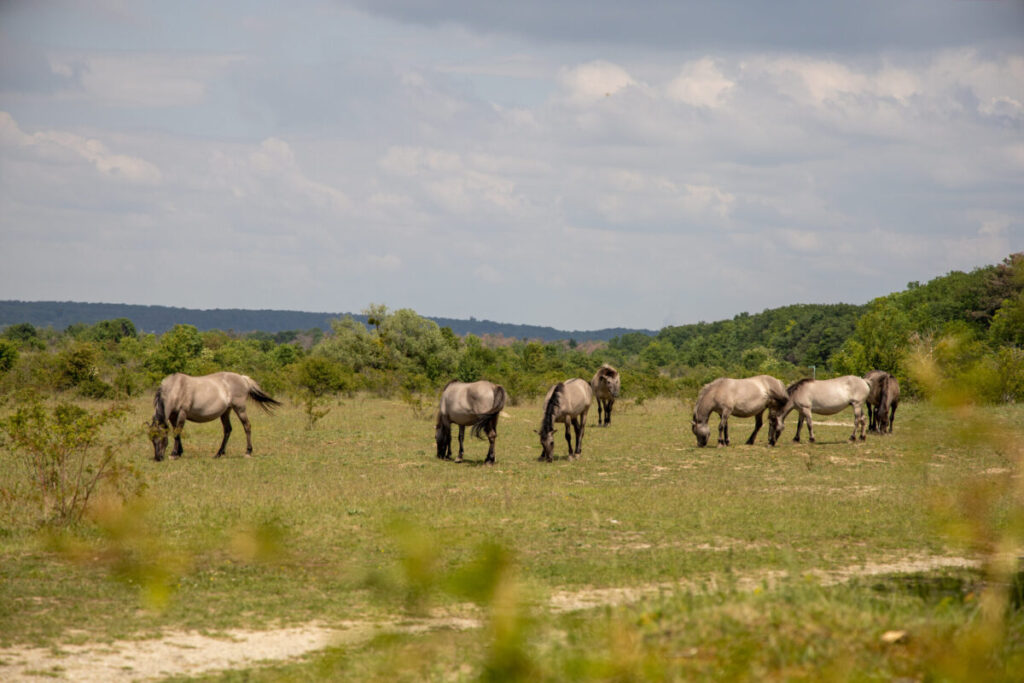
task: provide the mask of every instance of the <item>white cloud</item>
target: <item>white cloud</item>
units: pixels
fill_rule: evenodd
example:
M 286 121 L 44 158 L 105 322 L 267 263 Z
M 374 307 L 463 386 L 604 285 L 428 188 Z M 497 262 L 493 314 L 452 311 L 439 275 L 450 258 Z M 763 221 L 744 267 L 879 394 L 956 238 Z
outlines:
M 614 95 L 622 89 L 638 84 L 623 67 L 603 60 L 598 60 L 570 68 L 563 69 L 561 73 L 561 82 L 568 92 L 571 99 L 581 102 L 587 102 Z
M 185 107 L 199 104 L 207 95 L 211 84 L 232 68 L 244 61 L 242 57 L 231 55 L 159 54 L 147 53 L 107 54 L 78 54 L 51 54 L 50 67 L 53 73 L 74 81 L 74 87 L 62 91 L 61 98 L 84 100 L 107 107 L 140 107 L 144 108 Z
M 85 137 L 64 131 L 42 131 L 30 134 L 23 132 L 12 116 L 7 112 L 0 111 L 0 138 L 5 146 L 20 148 L 42 157 L 66 157 L 70 155 L 87 161 L 104 176 L 134 184 L 155 185 L 161 182 L 162 176 L 158 166 L 144 159 L 126 154 L 113 153 L 98 139 Z
M 210 177 L 213 186 L 227 189 L 233 196 L 288 207 L 296 211 L 307 211 L 310 207 L 327 210 L 330 215 L 340 215 L 349 210 L 353 202 L 344 191 L 329 184 L 312 179 L 297 161 L 291 146 L 282 139 L 272 137 L 264 140 L 256 147 L 248 146 L 241 151 L 218 149 L 213 152 L 209 161 Z
M 666 94 L 670 99 L 697 107 L 716 108 L 722 106 L 729 92 L 736 84 L 723 75 L 712 58 L 706 57 L 685 65 L 680 73 L 666 86 Z

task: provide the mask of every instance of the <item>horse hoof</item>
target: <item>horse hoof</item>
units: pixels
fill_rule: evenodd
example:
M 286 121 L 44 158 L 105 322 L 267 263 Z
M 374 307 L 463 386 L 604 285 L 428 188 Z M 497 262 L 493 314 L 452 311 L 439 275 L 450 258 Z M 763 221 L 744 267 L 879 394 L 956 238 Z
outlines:
M 809 441 L 810 443 L 814 443 L 816 442 L 815 438 L 811 437 L 810 439 L 809 437 Z

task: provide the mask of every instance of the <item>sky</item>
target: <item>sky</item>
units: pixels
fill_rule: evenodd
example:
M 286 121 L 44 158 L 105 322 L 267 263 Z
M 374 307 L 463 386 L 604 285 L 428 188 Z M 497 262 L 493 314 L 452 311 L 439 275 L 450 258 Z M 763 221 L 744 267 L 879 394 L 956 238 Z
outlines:
M 148 1 L 0 0 L 0 299 L 57 300 L 217 308 L 358 312 L 375 303 L 440 317 L 483 319 L 577 330 L 623 327 L 656 329 L 799 303 L 861 303 L 949 272 L 993 264 L 1024 247 L 1024 0 L 719 1 L 521 0 L 509 3 L 434 0 Z

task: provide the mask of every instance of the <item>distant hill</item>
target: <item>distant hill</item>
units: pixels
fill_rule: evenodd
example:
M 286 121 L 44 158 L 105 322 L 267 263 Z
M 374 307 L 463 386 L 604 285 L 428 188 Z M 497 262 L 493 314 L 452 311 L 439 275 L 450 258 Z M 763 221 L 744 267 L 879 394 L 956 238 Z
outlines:
M 129 318 L 140 332 L 163 333 L 177 324 L 190 324 L 201 330 L 216 329 L 241 333 L 259 331 L 271 333 L 316 328 L 330 330 L 330 320 L 348 315 L 365 324 L 366 317 L 359 314 L 289 311 L 285 310 L 211 309 L 191 309 L 174 307 L 121 304 L 44 301 L 33 302 L 6 300 L 0 302 L 0 328 L 19 323 L 29 323 L 37 327 L 49 327 L 60 331 L 75 323 L 93 324 L 100 321 L 121 318 Z M 441 327 L 449 326 L 456 335 L 498 335 L 509 338 L 551 341 L 571 339 L 581 342 L 606 340 L 629 333 L 655 335 L 656 331 L 621 328 L 610 328 L 588 331 L 566 331 L 544 326 L 510 324 L 472 318 L 468 320 L 431 317 Z

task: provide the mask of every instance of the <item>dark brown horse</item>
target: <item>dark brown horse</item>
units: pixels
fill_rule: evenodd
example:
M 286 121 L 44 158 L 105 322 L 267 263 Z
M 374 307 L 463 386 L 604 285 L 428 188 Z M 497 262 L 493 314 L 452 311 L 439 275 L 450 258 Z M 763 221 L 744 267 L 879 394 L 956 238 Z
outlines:
M 597 400 L 598 414 L 598 425 L 610 426 L 610 418 L 613 406 L 620 392 L 620 377 L 618 371 L 613 367 L 607 364 L 603 364 L 591 380 L 591 386 L 594 396 Z
M 864 379 L 869 383 L 870 391 L 866 402 L 869 422 L 868 431 L 876 433 L 892 433 L 895 413 L 899 403 L 900 387 L 897 379 L 891 374 L 881 370 L 873 370 L 864 375 Z
M 247 376 L 229 372 L 218 372 L 209 375 L 194 377 L 181 373 L 175 373 L 163 379 L 154 397 L 154 415 L 150 424 L 150 431 L 154 448 L 154 460 L 159 461 L 163 460 L 168 440 L 168 432 L 173 430 L 175 443 L 170 456 L 179 458 L 183 452 L 181 436 L 186 420 L 201 423 L 220 418 L 223 426 L 223 438 L 215 457 L 223 456 L 232 428 L 230 422 L 230 411 L 234 411 L 243 425 L 247 440 L 246 457 L 252 454 L 251 426 L 246 413 L 246 400 L 252 398 L 268 413 L 273 406 L 282 405 L 263 391 L 256 382 Z
M 495 460 L 495 451 L 496 429 L 498 418 L 505 405 L 506 393 L 504 387 L 485 380 L 469 383 L 453 380 L 443 389 L 439 404 L 435 432 L 438 459 L 451 459 L 451 424 L 459 425 L 459 450 L 456 462 L 462 462 L 464 453 L 464 436 L 466 426 L 472 426 L 472 434 L 479 439 L 485 430 L 489 441 L 489 449 L 485 460 L 485 464 L 493 464 Z

